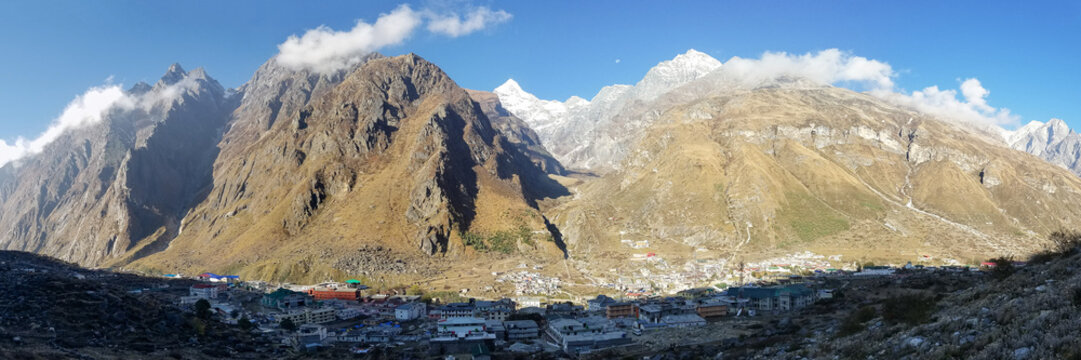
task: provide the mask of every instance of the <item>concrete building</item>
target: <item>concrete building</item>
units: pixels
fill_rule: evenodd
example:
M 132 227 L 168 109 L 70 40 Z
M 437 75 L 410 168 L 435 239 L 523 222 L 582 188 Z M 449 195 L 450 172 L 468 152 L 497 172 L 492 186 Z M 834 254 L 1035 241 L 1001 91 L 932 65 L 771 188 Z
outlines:
M 691 327 L 706 326 L 706 321 L 703 317 L 693 314 L 681 314 L 679 315 L 667 315 L 662 317 L 661 322 L 670 327 L 675 327 L 679 328 L 684 327 Z
M 627 317 L 634 318 L 638 318 L 638 308 L 635 304 L 628 302 L 619 302 L 617 303 L 611 303 L 606 306 L 605 316 L 610 319 Z
M 735 297 L 739 300 L 748 299 L 747 306 L 751 309 L 758 311 L 787 311 L 795 309 L 799 309 L 813 304 L 815 300 L 815 292 L 801 285 L 790 285 L 788 286 L 782 286 L 762 288 L 730 288 L 726 291 L 726 295 Z
M 439 311 L 440 319 L 444 320 L 455 318 L 474 317 L 474 313 L 475 307 L 470 303 L 450 303 L 439 307 L 440 313 Z
M 317 324 L 335 321 L 337 318 L 335 309 L 327 307 L 317 309 L 307 308 L 289 311 L 281 314 L 276 315 L 276 321 L 280 322 L 286 319 L 290 320 L 295 324 L 299 325 L 306 324 Z
M 227 290 L 227 285 L 223 283 L 214 284 L 200 283 L 195 283 L 189 289 L 189 296 L 197 297 L 203 299 L 216 299 L 221 292 Z
M 506 331 L 506 339 L 511 342 L 535 339 L 539 337 L 539 326 L 534 320 L 515 320 L 513 321 L 504 321 L 503 324 Z
M 316 300 L 330 300 L 334 299 L 353 302 L 357 301 L 360 295 L 360 290 L 353 288 L 343 288 L 321 287 L 308 289 L 306 292 Z
M 714 303 L 707 303 L 699 304 L 696 309 L 697 315 L 703 318 L 708 319 L 713 319 L 720 318 L 724 317 L 728 315 L 728 305 L 724 303 L 716 302 Z
M 576 354 L 618 345 L 629 344 L 632 340 L 622 331 L 609 330 L 605 319 L 593 317 L 579 320 L 571 319 L 558 319 L 550 321 L 546 331 L 547 337 L 564 351 L 570 354 Z
M 295 341 L 298 346 L 303 347 L 322 346 L 328 337 L 327 330 L 325 326 L 313 324 L 304 324 L 299 327 L 296 334 L 294 336 Z
M 429 340 L 429 349 L 432 354 L 440 354 L 470 352 L 478 345 L 482 346 L 487 349 L 493 348 L 496 335 L 486 331 L 486 320 L 474 317 L 455 317 L 437 321 L 436 331 Z
M 421 302 L 414 302 L 400 305 L 395 308 L 395 319 L 402 321 L 408 321 L 417 319 L 426 316 L 426 305 Z
M 262 305 L 266 307 L 282 309 L 282 310 L 300 308 L 312 304 L 313 300 L 306 294 L 282 288 L 279 288 L 273 292 L 264 295 L 261 301 Z

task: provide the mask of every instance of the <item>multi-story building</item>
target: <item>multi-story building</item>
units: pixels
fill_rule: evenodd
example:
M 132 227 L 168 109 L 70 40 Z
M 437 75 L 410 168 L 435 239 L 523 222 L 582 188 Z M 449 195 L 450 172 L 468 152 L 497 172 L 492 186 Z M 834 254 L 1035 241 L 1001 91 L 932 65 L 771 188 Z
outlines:
M 802 285 L 790 285 L 786 286 L 759 288 L 731 288 L 726 291 L 726 295 L 734 297 L 738 299 L 748 299 L 747 305 L 752 309 L 759 311 L 786 311 L 803 308 L 814 303 L 815 299 L 815 292 Z
M 611 303 L 606 306 L 605 312 L 605 316 L 610 319 L 627 317 L 638 318 L 638 309 L 633 303 L 627 302 L 619 302 L 617 303 Z
M 425 316 L 426 305 L 421 302 L 414 302 L 400 305 L 395 308 L 395 319 L 402 321 L 408 321 L 417 319 Z
M 275 291 L 264 295 L 261 302 L 263 306 L 267 307 L 276 308 L 284 310 L 289 309 L 293 309 L 312 304 L 312 300 L 310 296 L 306 294 L 282 288 L 280 288 Z
M 510 342 L 535 339 L 539 337 L 539 328 L 536 322 L 532 320 L 516 320 L 512 321 L 504 321 L 503 324 L 506 331 L 506 339 Z
M 628 344 L 632 341 L 623 331 L 612 330 L 607 326 L 608 320 L 597 317 L 591 317 L 578 320 L 572 319 L 557 319 L 550 321 L 545 334 L 565 352 L 575 354 L 619 345 Z
M 307 308 L 290 311 L 276 315 L 276 320 L 280 322 L 286 319 L 290 320 L 295 324 L 299 325 L 306 324 L 317 324 L 331 322 L 337 320 L 336 312 L 333 308 L 326 307 L 317 309 Z
M 189 288 L 189 295 L 203 299 L 216 299 L 221 292 L 227 290 L 227 285 L 223 283 L 216 284 L 196 283 Z
M 436 325 L 436 331 L 429 341 L 431 354 L 470 352 L 477 345 L 483 345 L 487 348 L 492 348 L 497 335 L 486 331 L 486 320 L 474 317 L 455 317 L 438 321 Z
M 340 300 L 353 302 L 357 301 L 360 295 L 360 290 L 353 288 L 339 288 L 321 287 L 319 288 L 312 288 L 307 290 L 306 293 L 313 297 L 316 300 Z

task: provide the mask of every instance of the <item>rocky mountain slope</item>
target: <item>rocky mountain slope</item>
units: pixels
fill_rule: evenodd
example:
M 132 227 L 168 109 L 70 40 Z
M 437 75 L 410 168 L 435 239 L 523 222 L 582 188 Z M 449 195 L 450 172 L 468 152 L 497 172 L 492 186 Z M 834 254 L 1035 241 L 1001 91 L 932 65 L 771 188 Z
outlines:
M 1075 132 L 1067 126 L 1065 122 L 1059 119 L 1053 119 L 1046 123 L 1034 121 L 1006 135 L 1006 141 L 1012 148 L 1027 152 L 1037 156 L 1054 164 L 1059 165 L 1071 170 L 1075 174 L 1081 175 L 1081 135 Z
M 174 305 L 177 298 L 188 295 L 188 289 L 194 282 L 190 280 L 167 280 L 82 268 L 34 254 L 0 250 L 0 316 L 0 358 L 9 359 L 219 359 L 224 357 L 246 359 L 291 357 L 285 353 L 270 354 L 272 343 L 237 328 L 214 321 L 202 321 Z
M 1081 179 L 1065 170 L 1025 153 L 1004 147 L 999 139 L 954 123 L 889 104 L 872 96 L 796 79 L 777 79 L 751 86 L 720 82 L 710 74 L 643 105 L 653 113 L 640 132 L 627 134 L 629 152 L 616 169 L 573 189 L 576 196 L 547 212 L 567 240 L 569 251 L 583 259 L 576 265 L 585 273 L 601 273 L 616 266 L 621 274 L 634 271 L 633 253 L 651 251 L 672 264 L 692 263 L 696 259 L 748 257 L 760 258 L 808 250 L 821 254 L 842 255 L 843 260 L 888 262 L 925 257 L 966 263 L 993 255 L 1030 253 L 1045 246 L 1044 236 L 1053 231 L 1081 226 Z M 621 241 L 649 240 L 649 249 L 632 250 Z
M 632 133 L 644 126 L 649 114 L 642 104 L 691 81 L 702 77 L 721 66 L 719 61 L 706 54 L 692 50 L 654 66 L 636 85 L 615 85 L 603 87 L 589 102 L 575 96 L 564 102 L 541 100 L 526 92 L 515 81 L 510 80 L 494 90 L 508 110 L 524 120 L 539 134 L 542 141 L 565 166 L 576 168 L 603 171 L 620 167 L 622 158 L 628 153 L 626 133 Z
M 498 96 L 490 92 L 471 90 L 467 90 L 472 99 L 480 105 L 483 112 L 495 128 L 507 137 L 509 141 L 517 146 L 519 151 L 526 155 L 538 166 L 549 174 L 565 175 L 566 171 L 560 163 L 547 150 L 537 134 L 522 120 L 512 114 L 503 107 Z
M 490 234 L 522 228 L 531 232 L 545 229 L 534 201 L 566 192 L 495 128 L 473 100 L 436 66 L 412 54 L 390 58 L 374 58 L 337 78 L 290 73 L 271 62 L 261 68 L 247 85 L 214 165 L 214 182 L 206 198 L 184 220 L 181 231 L 167 249 L 136 261 L 132 266 L 145 269 L 177 269 L 188 272 L 219 268 L 256 278 L 321 280 L 334 274 L 390 273 L 432 275 L 448 259 L 470 256 L 476 247 L 463 246 L 463 234 Z M 508 245 L 512 250 L 533 251 L 537 246 L 516 241 Z M 368 256 L 370 251 L 380 251 L 377 257 Z M 369 262 L 375 258 L 387 264 Z
M 210 183 L 211 166 L 217 153 L 216 144 L 232 107 L 221 86 L 200 68 L 188 73 L 175 63 L 155 85 L 140 83 L 127 92 L 131 106 L 111 110 L 101 122 L 65 133 L 40 154 L 5 166 L 0 179 L 0 248 L 32 251 L 87 265 L 99 265 L 127 253 L 136 253 L 159 240 L 171 238 L 188 209 L 197 202 Z

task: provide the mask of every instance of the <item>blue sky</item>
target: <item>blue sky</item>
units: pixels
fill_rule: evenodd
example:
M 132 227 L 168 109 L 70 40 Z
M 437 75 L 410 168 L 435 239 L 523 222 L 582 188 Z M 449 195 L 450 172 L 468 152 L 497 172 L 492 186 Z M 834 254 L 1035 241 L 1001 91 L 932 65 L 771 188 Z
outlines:
M 1023 122 L 1059 117 L 1081 129 L 1081 6 L 1073 2 L 921 1 L 891 2 L 849 1 L 692 2 L 558 1 L 529 2 L 451 1 L 409 2 L 414 9 L 450 10 L 480 6 L 512 13 L 513 19 L 458 38 L 418 30 L 403 43 L 379 50 L 388 55 L 415 52 L 440 66 L 464 87 L 489 90 L 511 77 L 541 98 L 564 99 L 573 94 L 589 98 L 603 85 L 635 82 L 653 65 L 694 47 L 723 61 L 733 56 L 753 58 L 768 50 L 802 54 L 833 48 L 890 64 L 897 73 L 895 81 L 900 91 L 915 91 L 933 85 L 956 90 L 964 79 L 976 77 L 991 94 L 986 99 L 991 106 L 1009 108 Z M 139 80 L 154 82 L 173 61 L 189 69 L 202 66 L 227 87 L 241 86 L 258 66 L 278 52 L 278 47 L 287 37 L 321 25 L 347 31 L 359 18 L 371 22 L 380 14 L 390 12 L 403 2 L 293 2 L 259 1 L 152 2 L 146 1 L 11 1 L 0 3 L 0 47 L 0 110 L 0 139 L 31 138 L 44 131 L 74 97 L 108 79 L 129 86 Z

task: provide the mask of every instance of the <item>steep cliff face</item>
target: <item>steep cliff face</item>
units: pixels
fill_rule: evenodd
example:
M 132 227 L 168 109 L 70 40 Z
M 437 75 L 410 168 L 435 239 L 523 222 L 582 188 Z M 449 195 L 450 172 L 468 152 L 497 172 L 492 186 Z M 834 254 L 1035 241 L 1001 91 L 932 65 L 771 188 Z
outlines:
M 198 191 L 210 183 L 210 166 L 216 154 L 215 148 L 231 107 L 222 87 L 201 69 L 188 73 L 175 63 L 155 86 L 139 83 L 126 93 L 126 106 L 112 108 L 101 122 L 67 132 L 45 148 L 43 152 L 6 166 L 0 180 L 0 229 L 0 247 L 41 253 L 86 265 L 100 265 L 114 261 L 124 254 L 139 252 L 148 246 L 175 235 L 179 222 L 188 208 L 198 201 Z
M 467 90 L 471 98 L 480 105 L 483 112 L 495 128 L 501 132 L 519 151 L 529 157 L 532 162 L 549 174 L 565 175 L 566 171 L 563 167 L 548 151 L 542 143 L 539 136 L 524 121 L 507 111 L 502 105 L 497 95 L 493 93 L 484 91 Z
M 167 250 L 138 261 L 134 266 L 192 271 L 222 268 L 235 269 L 253 278 L 298 278 L 350 271 L 338 265 L 353 263 L 350 257 L 372 246 L 388 249 L 400 261 L 410 261 L 409 270 L 422 270 L 431 255 L 457 257 L 467 251 L 459 239 L 464 232 L 489 232 L 522 226 L 528 229 L 544 229 L 533 202 L 562 189 L 493 127 L 479 106 L 438 67 L 412 54 L 391 58 L 374 58 L 341 77 L 341 81 L 284 73 L 284 78 L 295 79 L 300 76 L 311 89 L 298 92 L 297 97 L 266 97 L 256 93 L 283 84 L 277 76 L 264 85 L 263 69 L 248 85 L 214 167 L 214 184 L 206 199 L 185 218 L 182 231 Z M 283 86 L 285 95 L 295 91 L 294 87 Z M 283 104 L 271 111 L 266 104 Z

